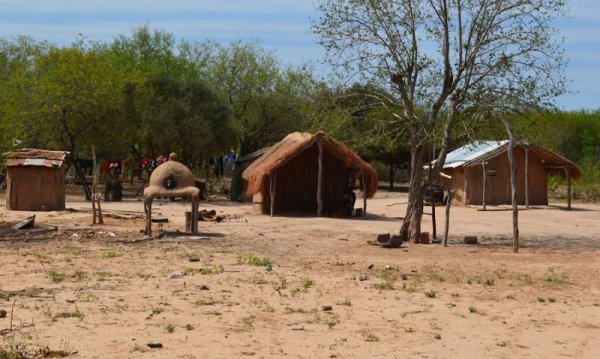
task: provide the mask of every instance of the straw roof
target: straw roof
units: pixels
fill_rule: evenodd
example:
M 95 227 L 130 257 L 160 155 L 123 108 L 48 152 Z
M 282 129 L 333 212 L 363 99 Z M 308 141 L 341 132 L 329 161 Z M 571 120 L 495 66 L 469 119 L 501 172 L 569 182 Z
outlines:
M 304 150 L 312 146 L 318 141 L 322 146 L 324 151 L 328 152 L 342 162 L 345 167 L 356 170 L 359 176 L 364 175 L 366 179 L 367 193 L 367 197 L 372 197 L 377 189 L 377 175 L 375 170 L 352 150 L 342 143 L 338 141 L 326 136 L 322 131 L 315 134 L 296 132 L 288 135 L 282 140 L 268 148 L 265 153 L 250 165 L 242 174 L 243 178 L 247 180 L 248 184 L 247 192 L 250 196 L 261 191 L 263 181 L 267 180 L 275 171 Z

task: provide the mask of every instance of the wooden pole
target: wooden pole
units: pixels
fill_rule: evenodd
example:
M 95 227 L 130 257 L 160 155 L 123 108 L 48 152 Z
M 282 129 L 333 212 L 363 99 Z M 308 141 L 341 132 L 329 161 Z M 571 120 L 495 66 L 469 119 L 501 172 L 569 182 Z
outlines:
M 270 182 L 270 216 L 273 217 L 274 213 L 275 200 L 276 184 L 277 173 L 276 172 L 272 174 Z
M 363 200 L 363 204 L 362 217 L 365 217 L 366 215 L 367 201 L 367 190 L 365 174 L 363 173 L 361 177 L 362 184 Z
M 571 204 L 571 181 L 570 172 L 568 167 L 565 167 L 565 172 L 567 183 L 567 210 L 571 210 L 572 209 Z
M 529 144 L 526 143 L 525 146 L 525 209 L 529 209 L 530 206 L 529 201 Z
M 448 194 L 446 206 L 445 217 L 444 242 L 443 240 L 443 242 L 445 247 L 447 247 L 449 229 L 450 211 L 451 204 L 452 202 L 452 198 L 455 191 L 453 190 L 448 190 Z
M 191 221 L 191 232 L 194 233 L 198 233 L 198 215 L 199 197 L 195 196 L 192 196 L 191 200 L 192 204 Z
M 322 198 L 322 188 L 323 166 L 323 150 L 321 142 L 317 138 L 317 144 L 319 153 L 318 154 L 318 178 L 316 200 L 317 198 L 317 216 L 321 216 L 323 207 Z
M 511 182 L 512 202 L 513 224 L 513 251 L 518 253 L 519 245 L 519 239 L 518 216 L 517 187 L 516 182 L 516 163 L 514 159 L 514 144 L 515 144 L 513 132 L 509 122 L 505 119 L 503 119 L 504 126 L 506 127 L 509 137 L 508 157 L 510 166 Z
M 482 170 L 483 174 L 482 181 L 483 185 L 482 186 L 482 199 L 483 211 L 487 210 L 486 209 L 486 182 L 487 178 L 486 171 L 486 166 L 487 162 L 483 162 L 482 165 Z
M 92 195 L 93 224 L 104 224 L 103 220 L 101 207 L 100 202 L 100 197 L 98 191 L 99 175 L 98 170 L 96 153 L 95 149 L 95 145 L 92 145 L 92 152 L 94 171 L 94 175 Z M 83 180 L 85 181 L 85 177 L 83 176 Z
M 433 239 L 437 239 L 436 230 L 436 213 L 435 209 L 436 205 L 435 206 L 435 201 L 432 196 L 432 237 Z

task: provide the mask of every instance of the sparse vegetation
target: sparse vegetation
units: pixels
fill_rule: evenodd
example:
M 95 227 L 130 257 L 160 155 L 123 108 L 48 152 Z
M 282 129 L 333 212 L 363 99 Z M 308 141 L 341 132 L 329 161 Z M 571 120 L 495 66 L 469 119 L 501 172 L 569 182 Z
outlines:
M 393 283 L 385 282 L 381 282 L 383 283 L 377 283 L 373 284 L 373 287 L 378 290 L 382 291 L 387 290 L 395 290 Z
M 110 249 L 105 251 L 103 251 L 101 257 L 103 259 L 108 259 L 115 258 L 121 256 L 121 254 L 115 249 Z
M 569 281 L 569 277 L 568 273 L 564 272 L 557 272 L 555 268 L 550 267 L 548 270 L 549 274 L 543 277 L 545 281 L 554 285 L 560 285 L 567 284 Z
M 52 318 L 54 319 L 63 318 L 77 318 L 81 320 L 85 319 L 84 318 L 84 314 L 77 308 L 73 311 L 64 311 L 56 313 Z
M 50 280 L 54 283 L 58 283 L 63 281 L 66 277 L 65 274 L 55 271 L 50 271 L 48 275 Z
M 247 256 L 242 256 L 238 257 L 238 264 L 252 265 L 257 266 L 264 266 L 272 263 L 271 259 L 268 257 L 261 257 L 254 255 L 245 255 Z
M 436 298 L 437 292 L 434 290 L 430 290 L 425 292 L 424 293 L 427 298 Z
M 364 341 L 369 342 L 377 342 L 380 340 L 378 336 L 366 330 L 362 330 L 361 332 L 362 338 L 363 336 Z
M 175 327 L 172 323 L 168 323 L 166 326 L 166 331 L 169 333 L 173 333 L 175 331 Z

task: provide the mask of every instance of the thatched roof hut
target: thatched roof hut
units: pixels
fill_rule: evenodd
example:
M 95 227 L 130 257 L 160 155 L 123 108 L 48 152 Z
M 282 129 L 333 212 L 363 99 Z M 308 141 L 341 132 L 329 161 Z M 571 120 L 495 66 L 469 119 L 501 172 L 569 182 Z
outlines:
M 7 159 L 7 179 L 6 208 L 12 210 L 42 211 L 59 210 L 65 209 L 65 171 L 64 167 L 66 158 L 69 152 L 61 151 L 52 151 L 37 149 L 22 149 L 8 153 Z
M 359 188 L 363 193 L 363 207 L 366 207 L 366 198 L 373 196 L 377 189 L 377 175 L 374 169 L 346 145 L 327 136 L 322 132 L 315 134 L 295 132 L 288 135 L 282 140 L 269 148 L 257 159 L 245 169 L 242 175 L 247 182 L 247 194 L 253 196 L 253 200 L 258 209 L 264 213 L 277 211 L 300 212 L 335 215 L 339 214 L 345 194 L 353 189 L 356 179 L 360 182 Z
M 448 153 L 444 166 L 443 172 L 451 176 L 450 187 L 456 191 L 452 202 L 461 205 L 498 205 L 511 203 L 510 168 L 507 154 L 509 141 L 479 141 L 468 144 Z M 548 205 L 547 186 L 547 175 L 557 175 L 567 180 L 569 189 L 569 208 L 570 206 L 570 180 L 581 178 L 581 171 L 576 164 L 561 156 L 549 150 L 534 144 L 522 141 L 515 144 L 514 156 L 517 167 L 517 200 L 520 205 Z

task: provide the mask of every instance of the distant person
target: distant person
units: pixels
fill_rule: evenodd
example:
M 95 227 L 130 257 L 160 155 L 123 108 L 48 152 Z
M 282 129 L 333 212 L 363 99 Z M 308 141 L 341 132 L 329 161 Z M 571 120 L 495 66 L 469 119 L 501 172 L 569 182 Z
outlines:
M 220 155 L 221 156 L 216 157 L 215 162 L 215 172 L 217 177 L 223 176 L 224 172 L 224 156 Z
M 351 217 L 354 209 L 356 199 L 356 195 L 352 189 L 348 187 L 343 193 L 342 196 L 342 209 L 343 215 L 347 217 Z

